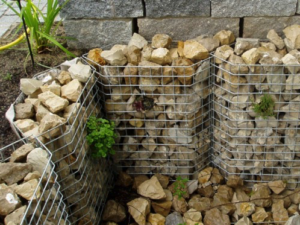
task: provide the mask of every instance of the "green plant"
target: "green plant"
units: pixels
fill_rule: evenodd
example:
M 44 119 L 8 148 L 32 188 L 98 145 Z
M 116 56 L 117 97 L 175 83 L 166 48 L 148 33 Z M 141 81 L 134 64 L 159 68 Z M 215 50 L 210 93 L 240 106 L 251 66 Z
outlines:
M 91 145 L 92 151 L 92 156 L 96 158 L 102 157 L 106 157 L 109 154 L 113 154 L 115 153 L 112 147 L 115 142 L 115 137 L 116 139 L 117 135 L 114 130 L 115 126 L 114 122 L 106 120 L 107 119 L 97 118 L 93 116 L 92 116 L 88 119 L 87 126 L 87 130 L 88 134 L 86 138 L 89 145 Z
M 178 199 L 181 199 L 186 193 L 187 195 L 186 188 L 186 184 L 188 181 L 188 179 L 186 178 L 184 179 L 180 176 L 179 175 L 176 179 L 176 181 L 174 183 L 174 195 L 178 197 Z
M 269 94 L 265 94 L 260 98 L 260 102 L 258 103 L 254 103 L 253 101 L 253 110 L 257 115 L 258 116 L 264 118 L 262 119 L 266 119 L 270 116 L 274 116 L 275 115 L 274 112 L 275 103 L 271 96 Z
M 9 73 L 5 74 L 7 75 L 2 75 L 2 78 L 6 81 L 11 81 L 12 79 L 12 77 L 13 75 Z
M 57 41 L 57 37 L 52 33 L 52 28 L 54 24 L 55 19 L 61 10 L 70 0 L 66 0 L 62 5 L 59 5 L 59 0 L 47 0 L 47 10 L 45 15 L 31 0 L 27 0 L 25 5 L 22 9 L 20 13 L 6 0 L 1 1 L 8 6 L 16 14 L 21 18 L 23 17 L 25 21 L 26 25 L 30 31 L 30 43 L 32 48 L 36 50 L 37 53 L 41 52 L 50 47 L 56 46 L 65 52 L 68 56 L 75 57 L 75 55 L 62 46 L 62 44 Z M 18 2 L 15 3 L 18 4 Z
M 187 225 L 187 223 L 185 222 L 184 223 L 180 223 L 177 225 Z M 195 224 L 196 225 L 199 223 Z

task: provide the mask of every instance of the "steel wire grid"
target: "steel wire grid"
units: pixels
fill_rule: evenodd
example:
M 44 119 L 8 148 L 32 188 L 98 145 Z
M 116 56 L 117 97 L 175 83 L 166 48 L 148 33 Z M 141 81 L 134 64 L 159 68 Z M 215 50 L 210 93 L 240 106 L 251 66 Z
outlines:
M 205 167 L 209 162 L 210 138 L 210 117 L 211 105 L 210 58 L 189 66 L 128 66 L 124 67 L 112 66 L 94 66 L 100 68 L 96 74 L 98 86 L 101 93 L 101 100 L 105 110 L 105 117 L 115 122 L 119 138 L 117 143 L 114 147 L 116 152 L 114 160 L 119 168 L 127 169 L 128 174 L 143 174 L 160 173 L 172 176 L 176 175 L 189 176 Z M 96 65 L 84 55 L 85 59 L 93 65 Z
M 214 114 L 212 118 L 213 122 L 213 141 L 212 145 L 213 151 L 213 163 L 223 171 L 226 177 L 230 175 L 238 175 L 251 185 L 258 182 L 263 182 L 280 179 L 286 181 L 289 188 L 293 189 L 297 187 L 299 183 L 300 167 L 300 131 L 299 127 L 300 109 L 300 98 L 299 94 L 300 86 L 300 74 L 297 74 L 300 69 L 300 66 L 290 65 L 273 65 L 269 64 L 259 65 L 234 64 L 216 57 L 214 57 L 212 77 L 214 90 L 213 107 Z M 263 117 L 254 112 L 254 106 L 258 104 L 262 105 L 265 98 L 272 97 L 274 104 L 272 107 L 273 111 L 269 116 Z
M 32 198 L 28 201 L 27 206 L 21 221 L 20 225 L 30 224 L 34 225 L 39 224 L 44 224 L 53 223 L 62 225 L 63 224 L 70 224 L 68 218 L 68 214 L 66 210 L 66 207 L 63 201 L 63 197 L 60 191 L 60 186 L 57 182 L 57 175 L 54 171 L 55 166 L 51 161 L 51 153 L 41 143 L 37 141 L 36 147 L 40 148 L 47 152 L 48 156 L 48 160 L 39 179 L 38 185 L 33 194 Z M 0 162 L 3 163 L 8 162 L 11 153 L 19 148 L 24 145 L 28 141 L 25 139 L 21 139 L 15 142 L 0 149 Z

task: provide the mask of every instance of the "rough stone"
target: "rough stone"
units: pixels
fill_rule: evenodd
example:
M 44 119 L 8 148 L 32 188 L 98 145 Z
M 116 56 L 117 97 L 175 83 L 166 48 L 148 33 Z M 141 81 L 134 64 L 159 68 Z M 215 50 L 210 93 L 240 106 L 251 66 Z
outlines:
M 91 76 L 92 74 L 91 67 L 89 65 L 79 64 L 72 64 L 68 70 L 68 71 L 73 79 L 77 79 L 79 81 L 83 83 L 86 83 Z
M 134 45 L 132 45 L 126 48 L 126 50 L 125 55 L 127 59 L 128 63 L 130 63 L 134 65 L 138 65 L 138 64 L 141 60 L 141 50 L 137 47 Z
M 122 50 L 120 49 L 116 50 L 112 50 L 102 51 L 101 53 L 101 57 L 103 57 L 110 65 L 115 66 L 123 66 L 127 63 L 127 59 L 124 54 Z
M 246 51 L 251 49 L 254 48 L 258 48 L 259 46 L 259 39 L 255 38 L 237 38 L 236 41 L 234 51 L 237 55 L 240 55 Z
M 248 217 L 244 217 L 242 218 L 235 223 L 235 225 L 253 225 L 253 224 L 249 218 Z
M 221 225 L 219 224 L 226 225 L 230 225 L 230 221 L 229 216 L 222 213 L 219 209 L 215 208 L 207 211 L 205 215 L 204 220 L 203 220 L 205 225 Z
M 214 38 L 218 39 L 221 45 L 228 45 L 234 42 L 235 41 L 235 37 L 233 32 L 229 30 L 222 30 L 220 31 L 214 35 Z
M 171 210 L 172 205 L 172 201 L 170 201 L 156 202 L 152 201 L 151 204 L 152 207 L 155 212 L 160 214 L 166 217 L 167 216 L 168 216 Z
M 19 103 L 14 106 L 15 112 L 15 117 L 16 121 L 18 119 L 29 119 L 33 117 L 34 115 L 34 106 L 32 104 L 28 103 Z
M 212 174 L 213 169 L 212 167 L 208 167 L 203 170 L 199 172 L 201 173 L 198 174 L 198 180 L 200 184 L 204 184 L 208 182 L 209 181 Z
M 169 52 L 169 50 L 165 48 L 158 48 L 154 50 L 153 49 L 150 60 L 155 63 L 162 65 L 170 64 L 172 62 Z
M 67 71 L 61 71 L 57 78 L 57 80 L 61 83 L 59 84 L 64 85 L 68 83 L 72 80 L 71 74 Z
M 84 0 L 71 0 L 62 10 L 60 14 L 61 18 L 68 19 L 97 19 L 120 18 L 132 18 L 144 16 L 142 2 L 139 0 L 135 0 L 128 2 L 110 1 L 109 3 L 95 0 L 92 0 L 87 2 Z M 63 0 L 59 0 L 62 2 Z
M 75 38 L 74 40 L 68 39 L 67 41 L 69 48 L 80 49 L 89 49 L 96 48 L 100 46 L 104 46 L 108 49 L 116 44 L 127 44 L 130 39 L 132 35 L 132 19 L 114 20 L 91 20 L 83 19 L 81 20 L 64 20 L 63 22 L 64 28 L 66 32 L 66 36 Z M 101 14 L 98 10 L 97 15 Z M 96 32 L 90 32 L 92 31 L 98 31 Z M 76 11 L 81 11 L 80 9 Z M 85 8 L 85 6 L 82 7 Z
M 264 222 L 267 217 L 268 219 L 268 214 L 265 210 L 264 208 L 260 207 L 256 207 L 255 212 L 255 213 L 251 215 L 252 219 L 253 222 L 255 223 L 259 223 Z
M 198 41 L 194 40 L 188 40 L 184 42 L 184 46 L 183 53 L 185 57 L 194 61 L 197 61 L 202 60 L 208 58 L 209 54 L 208 50 L 201 44 Z
M 26 182 L 30 180 L 36 179 L 40 179 L 41 178 L 41 174 L 37 171 L 32 171 L 34 172 L 29 173 L 24 177 L 24 181 Z
M 100 69 L 99 66 L 99 65 L 103 65 L 102 66 L 106 64 L 106 62 L 101 56 L 101 52 L 104 51 L 100 48 L 93 48 L 95 49 L 91 49 L 88 53 L 87 58 L 90 60 L 89 63 L 98 69 Z M 67 79 L 67 75 L 66 73 L 66 77 Z M 66 82 L 62 83 L 64 84 Z M 61 80 L 63 81 L 65 80 Z
M 184 222 L 182 217 L 180 213 L 176 212 L 174 212 L 170 214 L 166 217 L 166 221 L 165 225 L 172 225 L 183 224 Z
M 138 72 L 138 68 L 135 65 L 128 63 L 124 69 L 124 74 L 125 78 L 124 78 L 126 86 L 127 85 L 136 85 L 138 81 L 138 77 L 137 76 Z
M 253 48 L 247 51 L 242 54 L 242 58 L 245 62 L 247 64 L 255 64 L 260 60 L 261 56 L 257 50 L 257 48 Z M 252 73 L 255 70 L 250 68 L 252 68 L 254 67 L 249 68 L 251 69 Z
M 211 207 L 211 202 L 210 198 L 206 197 L 202 197 L 199 195 L 194 195 L 188 202 L 188 207 L 191 208 L 192 208 L 198 211 L 203 212 L 207 210 Z
M 183 197 L 179 198 L 176 194 L 176 197 L 175 195 L 172 201 L 172 206 L 175 211 L 180 213 L 181 214 L 185 213 L 187 210 L 187 205 L 188 205 L 186 201 Z
M 155 214 L 151 213 L 148 216 L 147 221 L 152 225 L 164 225 L 165 223 L 165 219 L 166 221 L 165 217 L 159 214 Z
M 141 77 L 139 80 L 139 86 L 140 90 L 151 93 L 155 91 L 160 83 L 160 80 L 159 79 L 147 78 Z
M 0 182 L 4 182 L 8 185 L 10 185 L 18 182 L 22 180 L 28 173 L 32 171 L 32 167 L 30 164 L 26 163 L 0 163 Z
M 273 204 L 272 207 L 272 211 L 274 222 L 284 222 L 288 220 L 289 219 L 288 212 L 284 207 L 284 200 L 279 200 L 279 201 Z
M 69 104 L 68 100 L 62 98 L 56 95 L 49 91 L 43 93 L 38 95 L 38 98 L 43 104 L 45 106 L 53 113 L 56 113 L 60 111 L 65 110 L 63 109 L 69 105 Z
M 124 206 L 113 200 L 108 200 L 105 207 L 102 217 L 103 220 L 106 221 L 110 221 L 118 223 L 123 221 L 126 217 L 126 212 Z
M 167 0 L 163 2 L 162 2 L 158 0 L 146 0 L 145 3 L 146 10 L 146 14 L 145 16 L 153 18 L 168 17 L 181 17 L 202 16 L 200 17 L 206 16 L 210 16 L 210 1 L 206 0 L 198 2 L 187 2 L 183 0 L 179 0 L 175 2 L 171 0 Z
M 146 45 L 147 47 L 148 42 L 147 41 L 142 35 L 135 33 L 134 33 L 130 40 L 128 44 L 128 48 L 129 47 L 133 45 L 139 48 L 139 49 L 143 49 Z
M 17 162 L 24 161 L 29 153 L 34 149 L 34 146 L 33 145 L 29 143 L 30 144 L 25 144 L 20 147 L 17 149 L 12 153 L 10 158 L 10 162 Z
M 283 37 L 283 29 L 287 27 L 288 26 L 299 23 L 299 16 L 284 17 L 280 17 L 272 16 L 270 17 L 245 17 L 244 20 L 244 30 L 243 37 L 248 38 L 254 38 L 265 39 L 270 29 L 271 28 L 275 30 L 278 34 L 279 36 Z
M 133 181 L 132 177 L 128 174 L 124 172 L 120 172 L 119 175 L 118 179 L 118 183 L 119 185 L 124 187 L 128 187 L 132 185 Z
M 45 116 L 51 113 L 48 109 L 41 104 L 37 107 L 36 114 L 36 121 L 40 122 L 43 118 Z
M 256 206 L 263 207 L 270 207 L 272 203 L 272 201 L 270 197 L 270 191 L 268 187 L 269 186 L 263 185 L 257 185 L 257 184 L 253 186 L 253 192 L 254 192 L 250 199 Z
M 278 49 L 283 49 L 285 46 L 283 39 L 280 37 L 274 29 L 272 29 L 268 32 L 267 36 L 268 40 L 274 44 L 275 44 Z
M 80 103 L 73 103 L 71 104 L 65 108 L 63 115 L 63 119 L 64 118 L 70 122 L 71 123 L 73 123 L 76 119 L 77 121 L 76 116 L 79 111 L 81 106 Z M 81 109 L 82 111 L 86 109 L 83 106 Z M 84 118 L 86 118 L 85 116 Z
M 160 75 L 162 74 L 162 68 L 164 68 L 160 65 L 159 64 L 147 61 L 144 61 L 139 63 L 139 69 L 138 67 L 139 73 L 139 75 L 145 76 Z
M 37 179 L 33 179 L 21 184 L 14 187 L 15 192 L 20 196 L 24 198 L 29 201 L 30 200 L 34 200 L 39 198 L 41 194 L 41 187 L 39 186 L 39 182 Z
M 157 34 L 152 37 L 152 42 L 151 44 L 152 48 L 170 48 L 171 42 L 172 44 L 172 39 L 169 35 L 165 34 Z
M 202 220 L 202 214 L 198 211 L 194 209 L 190 209 L 185 213 L 184 214 L 184 218 L 187 219 L 191 220 L 195 222 L 201 222 Z
M 208 50 L 208 52 L 214 51 L 217 47 L 219 47 L 220 44 L 219 39 L 215 38 L 212 36 L 205 35 L 201 35 L 195 38 L 195 40 L 199 42 L 202 45 Z
M 259 0 L 254 2 L 245 0 L 226 0 L 222 1 L 218 0 L 211 0 L 212 13 L 212 17 L 242 17 L 257 16 L 255 17 L 264 16 L 291 16 L 295 14 L 296 10 L 296 6 L 297 0 L 287 0 L 284 5 L 281 0 Z
M 297 215 L 297 214 L 289 218 L 285 225 L 293 225 L 300 224 L 300 215 Z
M 300 25 L 294 24 L 294 25 L 287 27 L 283 30 L 284 33 L 287 39 L 287 42 L 285 40 L 285 43 L 289 43 L 289 47 L 292 49 L 296 49 L 300 48 Z
M 22 132 L 24 133 L 35 128 L 36 126 L 37 128 L 37 125 L 33 120 L 29 119 L 25 119 L 21 120 L 18 120 L 14 122 L 15 126 Z
M 28 162 L 31 166 L 32 164 L 32 169 L 33 171 L 37 171 L 41 174 L 45 173 L 44 175 L 47 179 L 50 174 L 52 169 L 49 163 L 49 155 L 46 151 L 41 148 L 35 148 L 28 154 L 27 159 L 27 164 Z
M 58 136 L 62 134 L 63 131 L 64 133 L 65 127 L 63 124 L 67 121 L 65 119 L 54 114 L 47 114 L 41 121 L 39 127 L 39 133 L 46 138 L 53 138 Z M 56 129 L 52 129 L 53 128 L 54 128 Z M 50 130 L 51 128 L 51 131 L 48 130 Z M 47 132 L 48 131 L 50 132 Z
M 255 208 L 256 208 L 254 203 L 250 202 L 242 202 L 244 203 L 240 203 L 236 204 L 237 209 L 237 213 L 239 216 L 243 216 L 247 217 L 251 215 L 251 214 L 255 212 Z
M 20 89 L 24 94 L 29 95 L 33 94 L 36 91 L 43 85 L 43 82 L 35 79 L 22 78 L 21 80 L 20 78 Z
M 0 203 L 1 205 L 0 210 L 0 214 L 1 216 L 5 216 L 11 213 L 12 212 L 21 205 L 21 202 L 19 198 L 14 191 L 10 188 L 0 188 Z
M 76 102 L 78 99 L 82 91 L 82 84 L 77 79 L 73 79 L 72 81 L 65 85 L 61 87 L 61 97 L 68 99 L 69 101 Z
M 127 203 L 128 209 L 129 212 L 134 219 L 138 225 L 146 225 L 146 218 L 147 216 L 150 212 L 150 206 L 149 202 L 145 199 L 141 198 L 137 198 Z
M 193 194 L 198 188 L 198 180 L 191 180 L 187 182 L 187 185 L 189 194 Z
M 234 175 L 230 175 L 228 178 L 227 183 L 226 181 L 227 186 L 234 188 L 236 188 L 240 186 L 243 186 L 244 182 L 243 184 L 243 179 L 241 177 Z
M 197 189 L 197 192 L 202 196 L 210 198 L 211 197 L 215 194 L 215 192 L 212 186 L 213 185 L 208 185 L 208 186 L 200 188 Z
M 42 90 L 40 91 L 45 92 L 50 91 L 56 95 L 59 96 L 61 95 L 61 88 L 60 84 L 59 84 L 54 81 L 52 83 L 48 85 L 49 84 L 45 84 L 39 88 Z
M 286 182 L 285 184 L 282 180 L 278 180 L 276 181 L 272 181 L 268 183 L 269 188 L 276 194 L 280 194 L 281 192 L 285 190 L 286 186 Z
M 195 72 L 195 70 L 193 66 L 192 67 L 193 63 L 191 60 L 184 58 L 178 58 L 173 61 L 172 66 L 174 66 L 178 77 L 179 82 L 182 84 L 190 85 L 192 82 L 192 76 Z M 180 67 L 183 66 L 185 67 Z M 172 88 L 174 88 L 173 86 Z
M 214 195 L 212 203 L 212 207 L 216 207 L 221 210 L 222 213 L 228 215 L 232 215 L 236 210 L 236 206 L 234 204 L 230 204 L 230 202 L 227 197 L 228 196 L 222 196 L 222 195 L 218 193 Z
M 138 19 L 139 33 L 144 36 L 147 40 L 151 40 L 154 35 L 158 33 L 163 33 L 167 34 L 172 37 L 173 40 L 187 40 L 200 35 L 205 34 L 210 35 L 214 35 L 225 27 L 233 32 L 236 37 L 239 33 L 239 18 L 220 18 L 202 17 L 196 18 L 192 18 L 164 18 L 160 19 L 142 18 Z M 176 29 L 173 28 L 176 27 Z
M 157 178 L 158 177 L 152 176 L 152 178 L 151 179 L 144 182 L 138 187 L 137 192 L 139 194 L 145 197 L 149 197 L 151 199 L 158 199 L 156 200 L 162 199 L 166 197 L 166 195 L 164 191 Z
M 25 213 L 27 205 L 23 206 L 17 209 L 5 217 L 4 222 L 8 225 L 21 224 L 23 217 Z
M 169 181 L 169 176 L 164 175 L 160 174 L 156 174 L 153 176 L 157 177 L 158 180 L 162 187 L 162 188 L 166 189 L 168 187 Z
M 224 45 L 219 47 L 218 47 L 215 52 L 214 54 L 215 58 L 215 61 L 217 64 L 221 64 L 224 60 L 225 61 L 234 53 L 232 48 L 228 45 Z

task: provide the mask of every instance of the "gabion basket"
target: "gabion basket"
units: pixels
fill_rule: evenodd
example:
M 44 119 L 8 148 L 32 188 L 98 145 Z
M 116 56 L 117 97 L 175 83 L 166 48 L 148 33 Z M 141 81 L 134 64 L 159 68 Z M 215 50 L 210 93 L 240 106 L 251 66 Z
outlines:
M 105 117 L 115 122 L 119 138 L 117 143 L 114 147 L 116 152 L 114 160 L 119 168 L 124 169 L 130 174 L 145 174 L 160 173 L 172 176 L 189 176 L 202 169 L 209 163 L 210 131 L 211 95 L 210 58 L 188 66 L 128 66 L 124 67 L 112 66 L 102 66 L 98 64 L 97 81 L 101 94 L 101 100 L 105 110 Z M 84 55 L 83 57 L 93 65 L 96 64 Z
M 290 188 L 295 188 L 299 182 L 300 168 L 300 135 L 299 124 L 300 106 L 299 86 L 300 75 L 296 73 L 299 71 L 299 66 L 287 65 L 275 65 L 269 64 L 257 65 L 234 64 L 214 56 L 213 64 L 214 68 L 212 73 L 214 90 L 213 105 L 213 141 L 212 145 L 213 151 L 213 161 L 214 165 L 221 168 L 227 178 L 230 175 L 237 175 L 242 176 L 244 180 L 250 183 L 264 182 L 278 179 L 285 180 L 288 184 Z M 262 110 L 264 107 L 271 110 Z
M 9 216 L 13 214 L 18 214 L 20 221 L 10 221 L 13 222 L 17 222 L 22 225 L 33 224 L 31 225 L 52 223 L 61 225 L 66 224 L 70 224 L 66 207 L 63 201 L 63 196 L 60 191 L 60 186 L 57 182 L 57 175 L 54 171 L 54 165 L 51 161 L 51 153 L 41 144 L 39 144 L 36 149 L 32 144 L 26 144 L 32 146 L 33 150 L 41 151 L 48 157 L 45 157 L 43 162 L 44 167 L 33 166 L 33 169 L 37 169 L 36 171 L 40 172 L 40 176 L 36 182 L 37 184 L 34 190 L 32 188 L 32 197 L 28 200 L 23 201 L 24 206 L 20 206 L 5 218 L 5 224 L 10 222 Z M 22 148 L 28 140 L 24 139 L 20 139 L 20 140 L 6 146 L 0 150 L 0 160 L 1 164 L 10 163 L 10 155 L 15 151 Z M 29 184 L 25 182 L 20 184 L 15 184 L 7 187 L 9 189 L 14 193 L 19 193 L 18 191 L 24 183 Z M 19 164 L 26 159 L 15 161 Z M 22 195 L 17 197 L 20 198 L 26 198 Z M 2 191 L 6 188 L 2 185 Z M 17 201 L 14 197 L 12 200 Z M 31 164 L 31 161 L 27 163 Z M 34 181 L 34 179 L 28 181 Z

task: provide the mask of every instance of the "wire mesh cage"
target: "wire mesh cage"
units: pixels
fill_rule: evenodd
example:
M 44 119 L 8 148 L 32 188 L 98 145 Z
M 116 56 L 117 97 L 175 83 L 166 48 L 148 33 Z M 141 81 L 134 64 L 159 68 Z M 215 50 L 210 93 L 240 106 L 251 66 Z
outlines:
M 97 81 L 101 94 L 101 100 L 105 110 L 105 117 L 115 122 L 119 138 L 114 148 L 116 153 L 114 157 L 115 162 L 119 168 L 124 169 L 130 174 L 143 174 L 160 173 L 173 176 L 177 175 L 186 176 L 192 175 L 209 163 L 210 129 L 211 95 L 210 68 L 210 58 L 185 66 L 161 66 L 147 61 L 141 62 L 139 66 L 129 65 L 123 67 L 119 66 L 102 66 L 98 64 Z M 93 65 L 96 63 L 88 59 L 87 55 L 82 56 Z M 186 60 L 178 57 L 177 61 Z
M 264 58 L 259 65 L 249 65 L 240 63 L 242 57 L 232 55 L 229 61 L 223 59 L 215 56 L 213 63 L 214 69 L 212 73 L 214 90 L 213 105 L 213 109 L 214 113 L 212 117 L 213 123 L 213 154 L 212 158 L 214 165 L 221 168 L 227 177 L 234 174 L 242 176 L 249 184 L 253 183 L 269 181 L 279 179 L 286 181 L 290 188 L 296 188 L 299 182 L 300 168 L 299 159 L 300 141 L 299 118 L 300 103 L 299 92 L 300 88 L 299 83 L 300 75 L 296 73 L 299 71 L 299 66 L 278 64 L 272 63 Z
M 63 197 L 60 191 L 60 187 L 57 182 L 57 175 L 54 171 L 54 165 L 51 161 L 51 154 L 41 143 L 40 145 L 26 144 L 27 140 L 21 139 L 1 149 L 0 148 L 1 184 L 2 182 L 0 190 L 2 196 L 6 196 L 6 202 L 2 201 L 1 212 L 3 223 L 8 224 L 12 223 L 14 224 L 29 225 L 53 223 L 56 224 L 70 224 L 66 207 L 63 201 Z

